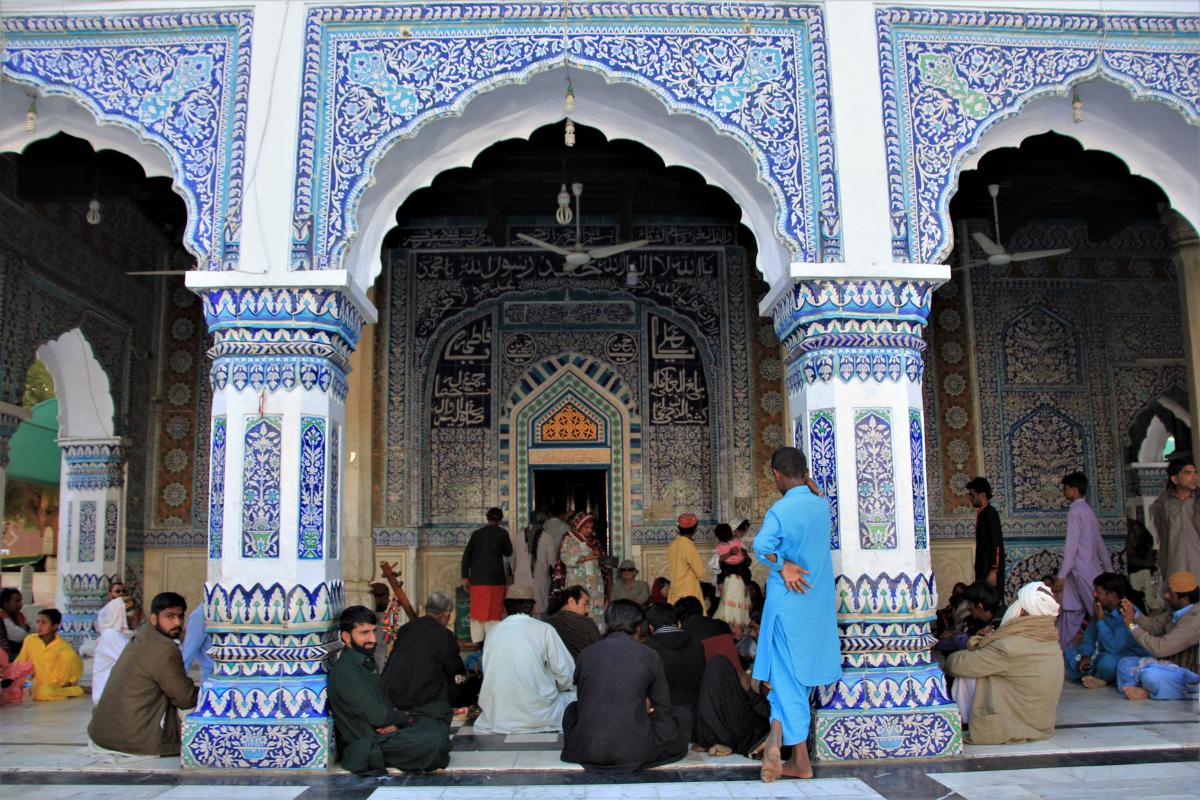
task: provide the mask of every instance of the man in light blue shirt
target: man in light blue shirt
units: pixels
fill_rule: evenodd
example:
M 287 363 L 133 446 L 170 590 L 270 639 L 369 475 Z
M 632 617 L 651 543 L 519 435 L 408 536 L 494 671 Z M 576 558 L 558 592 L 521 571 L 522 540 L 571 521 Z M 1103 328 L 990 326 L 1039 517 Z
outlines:
M 753 674 L 754 679 L 770 684 L 771 727 L 763 754 L 762 779 L 768 783 L 781 777 L 811 778 L 813 774 L 806 747 L 811 715 L 809 689 L 841 678 L 841 656 L 836 617 L 834 574 L 829 547 L 831 516 L 828 500 L 820 496 L 809 476 L 807 459 L 801 450 L 786 446 L 774 452 L 771 464 L 776 486 L 783 497 L 772 506 L 752 544 L 757 559 L 770 566 Z M 785 764 L 781 761 L 781 746 L 794 745 L 791 757 Z
M 182 656 L 185 670 L 190 670 L 194 662 L 199 661 L 201 679 L 201 683 L 207 681 L 212 671 L 212 661 L 208 654 L 208 650 L 211 645 L 211 636 L 206 633 L 204 610 L 204 603 L 197 606 L 188 616 L 185 625 L 185 636 L 182 646 Z

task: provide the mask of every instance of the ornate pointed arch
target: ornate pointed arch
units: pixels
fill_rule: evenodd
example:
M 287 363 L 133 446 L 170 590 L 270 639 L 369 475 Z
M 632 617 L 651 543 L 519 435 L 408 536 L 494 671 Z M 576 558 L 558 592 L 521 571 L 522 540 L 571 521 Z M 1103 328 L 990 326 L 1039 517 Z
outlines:
M 0 19 L 0 33 L 6 39 L 0 53 L 0 75 L 35 88 L 44 95 L 64 95 L 86 108 L 100 125 L 118 125 L 164 151 L 173 169 L 175 188 L 188 206 L 188 220 L 183 244 L 197 258 L 201 269 L 234 269 L 238 263 L 253 11 L 231 11 L 179 14 L 58 16 L 5 16 Z
M 634 516 L 642 507 L 641 457 L 642 444 L 641 419 L 633 396 L 613 369 L 597 359 L 581 354 L 565 353 L 537 362 L 517 381 L 505 401 L 500 427 L 501 498 L 509 515 L 519 530 L 528 523 L 531 466 L 554 464 L 607 467 L 609 475 L 610 503 L 609 531 L 613 554 L 620 557 L 629 552 Z M 573 424 L 569 429 L 561 426 L 565 413 Z
M 959 171 L 967 157 L 979 147 L 984 134 L 998 123 L 1019 113 L 1028 101 L 1047 95 L 1066 95 L 1077 83 L 1099 75 L 1127 88 L 1136 99 L 1157 100 L 1179 111 L 1188 124 L 1200 124 L 1200 16 L 1134 16 L 884 7 L 876 11 L 894 259 L 939 264 L 949 253 L 953 243 L 948 208 Z
M 450 4 L 405 3 L 386 6 L 311 9 L 308 20 L 294 207 L 292 265 L 294 269 L 337 269 L 357 231 L 357 207 L 377 164 L 396 140 L 415 136 L 432 119 L 461 115 L 472 99 L 501 86 L 524 83 L 534 74 L 570 64 L 647 90 L 673 113 L 692 115 L 739 142 L 752 158 L 759 180 L 771 192 L 776 204 L 775 233 L 800 261 L 839 260 L 842 252 L 823 15 L 821 6 L 747 3 L 733 7 L 667 3 L 652 7 L 623 3 L 511 4 L 470 2 Z

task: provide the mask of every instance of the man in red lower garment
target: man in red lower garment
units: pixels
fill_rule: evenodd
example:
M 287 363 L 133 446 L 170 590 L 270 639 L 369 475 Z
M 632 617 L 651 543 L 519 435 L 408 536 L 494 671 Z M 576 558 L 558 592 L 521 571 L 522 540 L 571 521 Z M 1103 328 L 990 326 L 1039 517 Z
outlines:
M 507 583 L 504 558 L 512 555 L 512 543 L 507 530 L 500 525 L 503 515 L 501 509 L 493 507 L 486 511 L 487 525 L 472 532 L 462 557 L 461 574 L 463 584 L 470 591 L 470 616 L 471 638 L 473 642 L 480 643 L 485 639 L 487 631 L 503 618 Z

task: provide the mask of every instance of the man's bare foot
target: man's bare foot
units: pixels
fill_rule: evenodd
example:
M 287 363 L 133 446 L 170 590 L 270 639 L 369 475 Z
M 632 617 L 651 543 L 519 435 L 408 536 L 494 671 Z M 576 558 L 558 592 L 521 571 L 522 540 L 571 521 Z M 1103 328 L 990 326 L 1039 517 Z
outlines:
M 726 745 L 718 743 L 711 746 L 707 751 L 709 755 L 720 757 L 728 756 L 732 754 L 732 748 Z
M 782 742 L 782 729 L 780 721 L 772 721 L 770 732 L 767 738 L 763 752 L 763 762 L 760 772 L 761 780 L 765 783 L 775 782 L 783 775 L 783 769 L 781 756 Z
M 1082 677 L 1081 682 L 1084 687 L 1091 689 L 1100 688 L 1108 685 L 1108 682 L 1091 675 L 1086 675 Z
M 693 744 L 691 747 L 691 751 L 696 752 L 705 752 L 706 748 L 702 745 L 698 744 Z
M 1151 697 L 1148 691 L 1140 686 L 1133 685 L 1125 687 L 1122 691 L 1128 700 L 1135 701 L 1147 700 Z
M 803 779 L 812 778 L 814 774 L 808 758 L 807 746 L 804 741 L 793 746 L 793 753 L 791 758 L 783 764 L 782 773 L 784 777 Z

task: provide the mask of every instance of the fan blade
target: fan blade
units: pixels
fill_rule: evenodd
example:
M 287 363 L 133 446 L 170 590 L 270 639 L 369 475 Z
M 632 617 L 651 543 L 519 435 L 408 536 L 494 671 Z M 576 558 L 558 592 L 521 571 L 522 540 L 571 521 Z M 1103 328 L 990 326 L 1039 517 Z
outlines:
M 1015 253 L 1011 255 L 1011 261 L 1018 262 L 1053 257 L 1067 254 L 1071 252 L 1071 248 L 1065 248 L 1061 249 L 1055 249 L 1035 251 L 1028 251 Z
M 981 260 L 974 260 L 962 265 L 952 265 L 952 270 L 962 271 L 976 267 L 986 265 L 989 263 L 985 258 Z
M 641 247 L 649 244 L 649 240 L 639 240 L 605 247 L 595 248 L 588 251 L 589 255 L 594 259 L 599 259 L 604 258 L 629 250 Z
M 1004 254 L 1004 248 L 994 242 L 984 234 L 980 232 L 974 232 L 972 236 L 980 248 L 989 256 Z
M 515 235 L 520 239 L 541 248 L 557 254 L 565 256 L 572 252 L 572 250 L 519 233 Z

